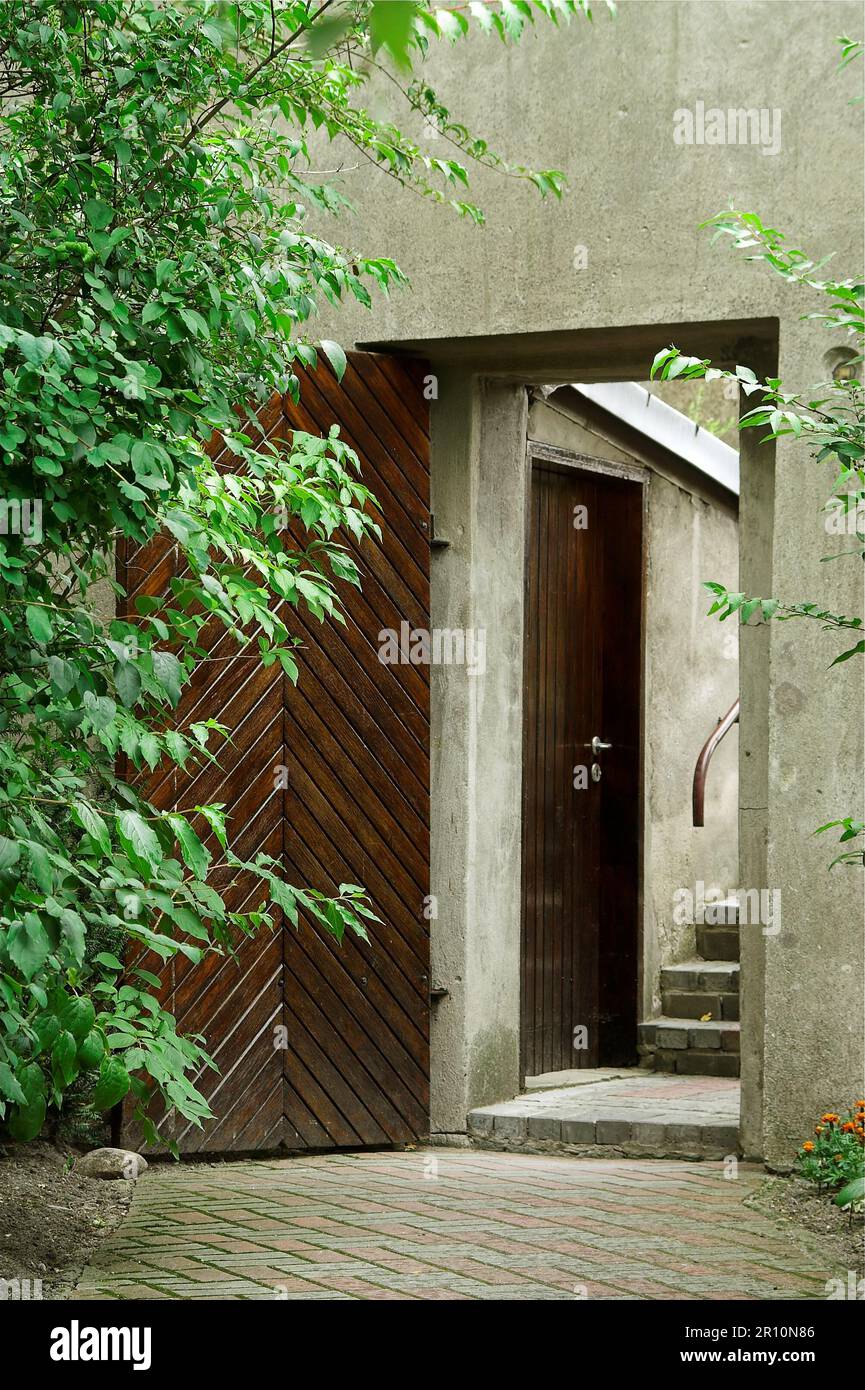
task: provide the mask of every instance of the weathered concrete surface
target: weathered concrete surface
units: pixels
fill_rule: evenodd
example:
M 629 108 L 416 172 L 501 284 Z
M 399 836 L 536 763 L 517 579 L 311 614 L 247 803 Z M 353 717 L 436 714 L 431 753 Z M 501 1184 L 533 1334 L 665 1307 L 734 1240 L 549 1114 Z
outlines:
M 788 229 L 794 245 L 838 250 L 838 265 L 857 264 L 862 221 L 853 186 L 847 188 L 843 170 L 861 166 L 861 114 L 846 104 L 860 83 L 853 68 L 836 77 L 837 33 L 859 33 L 862 8 L 855 2 L 813 6 L 809 0 L 750 0 L 623 0 L 615 22 L 599 13 L 591 26 L 579 22 L 559 31 L 542 22 L 515 47 L 478 35 L 459 45 L 433 45 L 423 71 L 452 113 L 506 156 L 534 167 L 560 167 L 571 181 L 563 203 L 540 199 L 530 186 L 471 165 L 471 197 L 488 215 L 485 229 L 402 192 L 386 174 L 374 174 L 366 160 L 346 158 L 343 171 L 328 178 L 352 199 L 358 216 L 343 223 L 339 236 L 369 253 L 393 255 L 412 281 L 412 291 L 376 301 L 373 315 L 352 303 L 331 321 L 346 341 L 465 336 L 778 314 L 793 323 L 800 297 L 779 279 L 755 267 L 734 269 L 727 251 L 714 249 L 696 224 L 729 204 L 763 210 L 771 225 Z M 675 145 L 673 112 L 699 100 L 710 106 L 781 109 L 780 153 L 765 157 L 758 146 Z M 383 76 L 363 98 L 374 113 L 393 118 L 437 155 L 452 153 L 443 138 L 426 142 L 420 118 L 409 116 L 392 84 Z M 575 269 L 575 248 L 588 250 L 587 269 Z M 334 168 L 332 150 L 319 167 Z
M 461 46 L 434 48 L 425 73 L 454 113 L 512 158 L 568 171 L 573 191 L 563 204 L 543 203 L 520 183 L 477 169 L 472 194 L 490 213 L 483 232 L 369 174 L 365 160 L 338 177 L 359 212 L 340 234 L 365 250 L 392 254 L 413 280 L 413 291 L 378 303 L 372 317 L 353 307 L 321 330 L 343 339 L 422 345 L 440 362 L 465 360 L 475 342 L 473 372 L 551 381 L 549 359 L 555 355 L 564 381 L 595 368 L 600 377 L 643 379 L 654 351 L 672 336 L 690 351 L 694 332 L 674 325 L 738 321 L 759 326 L 763 341 L 776 319 L 780 376 L 797 388 L 825 377 L 825 332 L 799 317 L 820 303 L 806 292 L 709 244 L 696 224 L 732 201 L 787 230 L 793 243 L 819 255 L 834 250 L 839 275 L 858 273 L 862 257 L 861 109 L 848 105 L 859 84 L 852 68 L 837 76 L 837 35 L 862 28 L 858 4 L 723 0 L 624 2 L 618 19 L 558 32 L 544 25 L 511 50 L 477 36 Z M 831 847 L 811 831 L 829 817 L 861 811 L 863 778 L 863 666 L 858 660 L 826 673 L 839 644 L 815 629 L 789 623 L 742 634 L 740 885 L 781 889 L 785 921 L 778 937 L 743 933 L 743 1119 L 747 1150 L 783 1165 L 822 1107 L 843 1107 L 862 1085 L 863 878 L 845 870 L 826 873 Z M 743 449 L 741 584 L 788 600 L 815 599 L 836 612 L 862 612 L 861 567 L 851 561 L 820 564 L 828 548 L 818 514 L 830 482 L 801 445 L 784 441 L 774 453 L 751 436 Z M 781 111 L 781 150 L 769 157 L 756 146 L 679 146 L 673 142 L 673 112 L 699 100 L 708 106 L 764 108 Z M 480 862 L 466 844 L 465 803 L 449 787 L 436 823 L 450 822 L 466 875 Z M 384 79 L 369 101 L 374 110 L 404 118 L 394 89 Z M 458 411 L 462 387 L 456 375 L 452 394 L 443 389 L 434 415 Z M 577 246 L 588 248 L 587 268 L 574 269 Z M 773 372 L 768 350 L 758 367 Z
M 764 964 L 763 1021 L 763 1156 L 773 1165 L 787 1167 L 798 1144 L 822 1109 L 846 1107 L 863 1091 L 863 874 L 850 868 L 827 869 L 837 847 L 825 836 L 813 837 L 816 827 L 838 816 L 863 814 L 863 665 L 860 658 L 828 671 L 830 661 L 852 642 L 823 633 L 817 625 L 771 624 L 768 658 L 768 812 L 766 816 L 766 882 L 781 889 L 784 917 L 779 934 L 753 941 L 755 928 L 739 929 L 750 951 L 742 956 L 743 988 L 748 991 L 748 959 L 762 948 Z M 819 521 L 827 490 L 825 477 L 796 447 L 779 447 L 775 476 L 772 590 L 794 600 L 815 599 L 835 612 L 863 614 L 862 564 L 840 559 L 825 565 L 823 557 L 849 548 L 849 538 L 827 536 Z M 804 325 L 786 325 L 781 342 L 781 379 L 819 380 L 825 371 L 820 342 Z
M 466 627 L 485 632 L 486 672 L 473 675 L 460 667 L 436 667 L 432 673 L 432 780 L 440 795 L 433 794 L 431 881 L 438 915 L 432 921 L 432 980 L 449 991 L 433 1008 L 431 1044 L 431 1130 L 434 1135 L 464 1132 L 467 1109 L 515 1092 L 519 1084 L 519 969 L 521 828 L 520 813 L 521 761 L 512 754 L 522 743 L 523 576 L 512 536 L 522 537 L 524 521 L 526 392 L 520 387 L 473 382 L 462 374 L 456 381 L 442 376 L 438 386 L 456 408 L 434 415 L 433 446 L 436 457 L 433 504 L 437 534 L 450 541 L 446 550 L 433 551 L 432 622 L 438 628 Z

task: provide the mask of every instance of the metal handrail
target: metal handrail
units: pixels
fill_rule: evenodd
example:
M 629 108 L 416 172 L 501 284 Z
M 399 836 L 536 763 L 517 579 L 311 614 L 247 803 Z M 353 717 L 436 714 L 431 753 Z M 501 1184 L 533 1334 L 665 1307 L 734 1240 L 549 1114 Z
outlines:
M 740 703 L 738 697 L 735 702 L 724 716 L 719 720 L 717 725 L 704 744 L 696 762 L 694 773 L 692 799 L 693 827 L 704 827 L 704 808 L 706 780 L 709 764 L 717 747 L 735 723 L 739 721 Z

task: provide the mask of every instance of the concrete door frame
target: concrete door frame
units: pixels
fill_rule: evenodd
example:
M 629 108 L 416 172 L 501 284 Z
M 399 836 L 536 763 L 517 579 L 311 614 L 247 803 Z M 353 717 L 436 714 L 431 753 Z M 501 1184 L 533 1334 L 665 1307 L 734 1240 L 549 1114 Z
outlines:
M 432 626 L 486 631 L 486 670 L 480 678 L 452 665 L 431 671 L 432 707 L 431 901 L 433 1013 L 432 1023 L 431 1134 L 440 1140 L 460 1141 L 469 1109 L 515 1095 L 520 1085 L 519 1004 L 522 701 L 527 387 L 574 381 L 645 381 L 655 352 L 672 341 L 685 352 L 724 367 L 748 364 L 760 377 L 778 375 L 778 320 L 768 318 L 359 344 L 368 350 L 407 353 L 429 361 L 431 381 L 432 494 L 437 533 L 449 543 L 433 555 Z M 740 630 L 740 884 L 766 886 L 769 809 L 769 625 Z M 756 432 L 744 431 L 740 441 L 740 585 L 746 593 L 771 594 L 774 517 L 774 445 L 760 445 Z M 757 931 L 742 937 L 742 1135 L 746 1153 L 761 1155 L 765 1030 L 763 936 Z

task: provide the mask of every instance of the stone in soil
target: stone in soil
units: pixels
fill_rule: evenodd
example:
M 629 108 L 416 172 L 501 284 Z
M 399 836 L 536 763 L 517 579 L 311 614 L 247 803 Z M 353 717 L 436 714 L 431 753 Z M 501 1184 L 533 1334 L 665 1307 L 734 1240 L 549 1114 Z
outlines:
M 147 1165 L 146 1159 L 136 1152 L 120 1148 L 104 1147 L 92 1150 L 79 1159 L 77 1165 L 78 1172 L 89 1177 L 108 1180 L 117 1179 L 136 1181 Z

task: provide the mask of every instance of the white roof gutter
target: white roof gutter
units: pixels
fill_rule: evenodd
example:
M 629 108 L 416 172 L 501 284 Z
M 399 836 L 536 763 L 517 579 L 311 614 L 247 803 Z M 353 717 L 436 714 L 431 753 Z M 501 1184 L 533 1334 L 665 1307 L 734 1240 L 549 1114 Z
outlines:
M 739 496 L 739 456 L 737 451 L 637 383 L 620 382 L 597 384 L 571 384 L 576 392 L 676 455 L 735 495 Z

